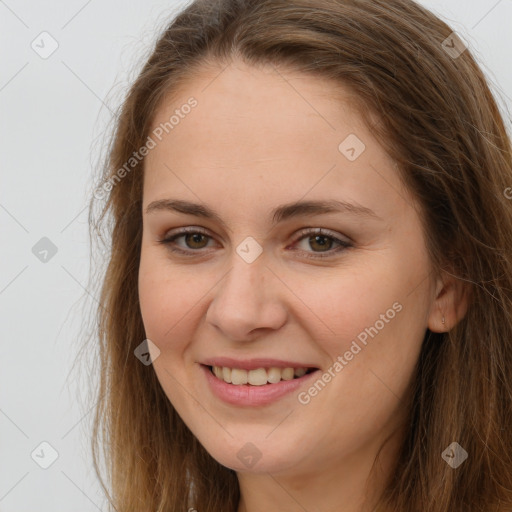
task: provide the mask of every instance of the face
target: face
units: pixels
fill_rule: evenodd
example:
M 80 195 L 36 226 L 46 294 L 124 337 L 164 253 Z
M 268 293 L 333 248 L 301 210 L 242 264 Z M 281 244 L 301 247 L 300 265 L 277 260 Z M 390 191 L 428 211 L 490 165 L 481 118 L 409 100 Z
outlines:
M 157 346 L 152 364 L 163 389 L 180 416 L 211 455 L 222 464 L 241 473 L 252 472 L 312 473 L 334 467 L 341 460 L 358 460 L 375 453 L 403 415 L 403 397 L 419 355 L 435 293 L 419 216 L 412 199 L 400 182 L 397 169 L 352 106 L 349 92 L 324 80 L 272 68 L 255 68 L 234 62 L 223 71 L 205 70 L 160 107 L 154 120 L 152 140 L 156 143 L 146 158 L 143 197 L 143 233 L 139 280 L 140 305 L 147 337 Z M 210 370 L 210 366 L 225 367 L 217 377 Z

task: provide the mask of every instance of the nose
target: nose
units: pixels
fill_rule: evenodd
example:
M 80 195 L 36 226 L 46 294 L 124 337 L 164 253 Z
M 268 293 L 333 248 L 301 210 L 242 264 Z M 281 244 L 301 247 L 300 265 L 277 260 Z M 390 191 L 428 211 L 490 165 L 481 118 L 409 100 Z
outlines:
M 217 330 L 224 339 L 229 339 L 233 341 L 250 341 L 266 332 L 276 330 L 283 326 L 287 319 L 286 298 L 286 287 L 266 265 L 265 259 L 261 256 L 251 263 L 247 263 L 235 253 L 233 260 L 233 265 L 213 290 L 213 298 L 209 305 L 206 315 L 206 321 Z

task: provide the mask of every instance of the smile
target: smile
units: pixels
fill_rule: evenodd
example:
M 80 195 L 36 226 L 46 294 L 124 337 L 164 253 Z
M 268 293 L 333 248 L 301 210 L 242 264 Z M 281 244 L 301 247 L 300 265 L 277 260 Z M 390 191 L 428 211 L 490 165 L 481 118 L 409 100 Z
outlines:
M 226 403 L 240 407 L 250 407 L 263 406 L 276 401 L 285 396 L 298 391 L 310 383 L 320 369 L 300 367 L 295 368 L 261 367 L 250 370 L 223 366 L 214 366 L 199 364 L 200 368 L 206 380 L 210 392 L 217 398 Z
M 275 367 L 254 369 L 249 371 L 244 369 L 215 366 L 211 366 L 210 371 L 219 379 L 227 383 L 235 385 L 242 385 L 247 384 L 255 386 L 261 386 L 269 384 L 276 384 L 283 380 L 288 381 L 301 377 L 315 370 L 314 368 L 306 368 L 302 367 L 296 368 L 281 368 Z

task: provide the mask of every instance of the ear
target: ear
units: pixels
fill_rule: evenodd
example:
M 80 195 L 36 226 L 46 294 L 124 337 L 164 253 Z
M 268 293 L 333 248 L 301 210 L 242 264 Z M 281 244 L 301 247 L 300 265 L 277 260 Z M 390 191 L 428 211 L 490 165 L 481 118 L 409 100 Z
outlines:
M 436 283 L 436 295 L 431 307 L 427 325 L 430 331 L 440 333 L 449 331 L 463 318 L 467 311 L 469 304 L 470 295 L 467 283 L 458 279 L 450 274 L 444 273 L 438 279 Z M 442 321 L 444 316 L 444 324 Z

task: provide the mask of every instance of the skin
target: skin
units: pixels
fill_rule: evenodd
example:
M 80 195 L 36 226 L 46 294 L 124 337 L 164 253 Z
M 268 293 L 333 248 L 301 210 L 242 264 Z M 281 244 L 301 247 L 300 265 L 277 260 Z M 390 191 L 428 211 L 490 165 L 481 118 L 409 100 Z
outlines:
M 146 156 L 143 201 L 143 235 L 139 279 L 140 305 L 147 336 L 161 351 L 152 364 L 165 393 L 189 428 L 216 460 L 237 472 L 241 490 L 239 512 L 287 511 L 330 512 L 359 512 L 370 506 L 389 473 L 403 430 L 400 423 L 406 412 L 402 403 L 427 329 L 439 332 L 451 329 L 466 311 L 456 282 L 445 275 L 434 277 L 427 254 L 419 214 L 393 163 L 351 106 L 350 93 L 339 86 L 313 77 L 270 67 L 253 68 L 235 60 L 224 69 L 220 66 L 205 69 L 159 107 L 153 125 L 164 122 L 192 96 L 199 102 Z M 269 405 L 252 408 L 226 404 L 212 394 L 198 363 L 207 357 L 228 356 L 239 358 L 269 357 L 302 361 L 326 371 L 364 329 L 372 325 L 397 302 L 403 307 L 307 405 L 300 404 L 294 392 Z M 380 220 L 338 213 L 293 218 L 271 226 L 271 209 L 296 200 L 343 199 L 372 209 Z M 203 203 L 218 212 L 225 226 L 214 220 L 171 211 L 145 212 L 150 202 L 170 198 Z M 205 228 L 208 237 L 180 236 L 173 246 L 194 253 L 188 257 L 174 253 L 157 241 L 188 226 Z M 323 247 L 298 231 L 306 227 L 330 229 L 331 235 L 354 246 L 335 253 L 338 244 L 328 237 Z M 356 134 L 367 148 L 352 162 L 337 147 L 349 134 Z M 264 251 L 253 263 L 247 263 L 235 250 L 250 235 Z M 262 456 L 250 469 L 236 455 L 250 441 Z M 367 478 L 380 445 L 395 431 L 382 453 L 375 475 Z M 329 251 L 331 256 L 321 259 L 307 258 Z

